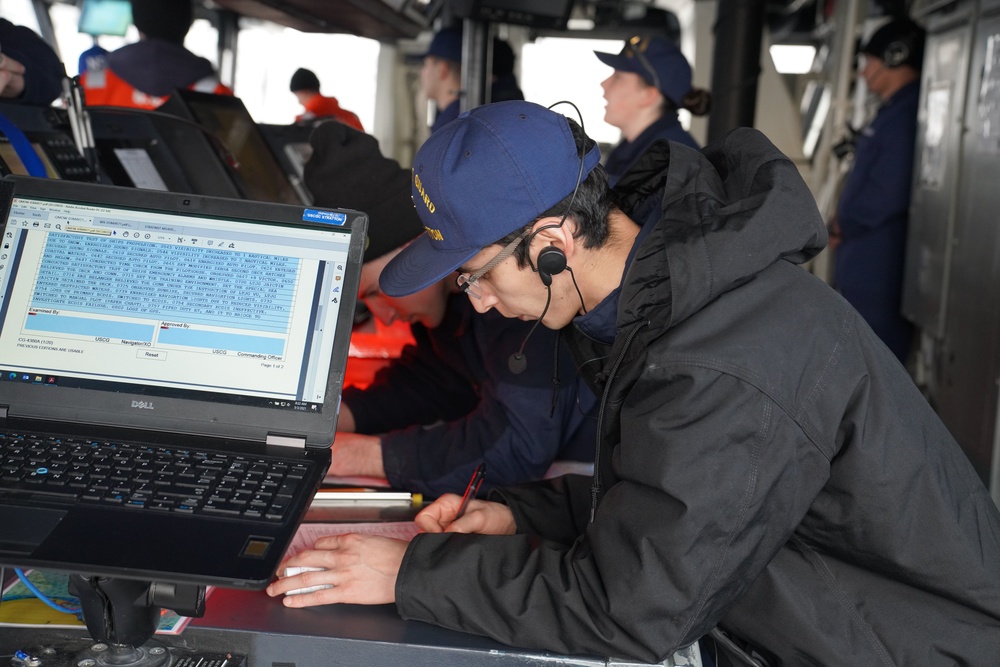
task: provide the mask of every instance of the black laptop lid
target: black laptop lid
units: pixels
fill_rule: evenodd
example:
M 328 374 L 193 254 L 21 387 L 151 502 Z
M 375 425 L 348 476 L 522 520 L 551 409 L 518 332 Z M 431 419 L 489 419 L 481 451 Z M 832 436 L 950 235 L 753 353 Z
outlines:
M 9 176 L 0 183 L 0 221 L 3 231 L 0 273 L 0 406 L 9 416 L 286 444 L 326 447 L 333 441 L 360 275 L 367 220 L 363 213 Z

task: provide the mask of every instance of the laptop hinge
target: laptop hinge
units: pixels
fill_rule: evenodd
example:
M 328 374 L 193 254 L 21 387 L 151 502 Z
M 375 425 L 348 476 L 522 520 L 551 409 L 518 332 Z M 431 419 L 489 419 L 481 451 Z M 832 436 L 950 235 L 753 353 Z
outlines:
M 266 444 L 270 446 L 275 446 L 290 447 L 298 449 L 306 449 L 306 438 L 299 436 L 286 436 L 282 435 L 268 434 L 266 438 Z

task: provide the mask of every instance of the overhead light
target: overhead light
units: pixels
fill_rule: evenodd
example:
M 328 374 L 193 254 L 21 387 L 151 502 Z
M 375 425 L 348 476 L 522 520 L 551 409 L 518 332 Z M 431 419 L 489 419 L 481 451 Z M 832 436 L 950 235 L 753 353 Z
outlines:
M 811 45 L 774 44 L 770 46 L 769 51 L 777 73 L 785 74 L 802 74 L 810 72 L 816 53 L 816 48 Z
M 573 31 L 579 30 L 580 31 L 586 31 L 593 30 L 595 26 L 594 20 L 587 18 L 569 18 L 567 25 L 567 29 Z

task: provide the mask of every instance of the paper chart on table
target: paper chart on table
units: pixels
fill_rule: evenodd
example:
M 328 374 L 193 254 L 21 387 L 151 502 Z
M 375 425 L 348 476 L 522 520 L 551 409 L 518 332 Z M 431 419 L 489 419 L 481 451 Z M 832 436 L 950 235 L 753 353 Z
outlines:
M 304 550 L 310 549 L 317 539 L 330 535 L 357 533 L 383 536 L 408 541 L 421 531 L 413 521 L 400 522 L 344 523 L 307 523 L 301 524 L 291 544 L 285 554 L 286 558 L 295 555 Z

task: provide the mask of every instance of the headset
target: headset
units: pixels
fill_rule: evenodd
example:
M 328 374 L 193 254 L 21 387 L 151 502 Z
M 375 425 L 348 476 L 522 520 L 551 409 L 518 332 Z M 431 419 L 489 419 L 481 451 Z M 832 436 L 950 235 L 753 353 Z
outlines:
M 888 35 L 889 41 L 881 51 L 881 53 L 876 53 L 888 68 L 895 68 L 908 64 L 919 69 L 923 51 L 923 45 L 925 32 L 919 25 L 908 19 L 894 19 L 884 25 L 883 29 L 891 30 L 893 34 Z M 876 37 L 879 31 L 875 32 Z
M 525 239 L 525 248 L 527 252 L 528 262 L 534 272 L 538 273 L 540 280 L 547 290 L 547 298 L 543 311 L 525 337 L 518 351 L 511 355 L 508 361 L 508 366 L 512 373 L 519 374 L 527 368 L 527 362 L 523 351 L 530 337 L 546 314 L 551 303 L 552 290 L 551 292 L 552 277 L 565 271 L 569 271 L 581 302 L 581 306 L 586 313 L 584 301 L 572 270 L 567 264 L 567 259 L 563 249 L 550 245 L 541 249 L 536 260 L 532 262 L 530 254 L 530 245 L 535 236 L 544 230 L 561 227 L 571 211 L 583 178 L 586 155 L 587 155 L 585 139 L 579 148 L 579 168 L 576 183 L 567 207 L 559 222 L 543 226 L 527 235 Z M 582 113 L 573 102 L 563 100 L 548 106 L 549 110 L 560 104 L 567 104 L 573 107 L 578 116 L 581 132 L 585 135 Z M 558 386 L 558 379 L 556 376 L 553 380 L 554 385 Z
M 537 272 L 542 283 L 547 287 L 551 286 L 552 282 L 552 276 L 558 274 L 567 269 L 567 259 L 565 254 L 561 249 L 554 246 L 547 246 L 540 251 L 536 261 Z
M 576 183 L 567 207 L 559 222 L 544 226 L 533 232 L 526 239 L 525 246 L 528 251 L 528 260 L 532 270 L 538 273 L 541 281 L 546 287 L 550 287 L 552 283 L 552 276 L 558 274 L 567 269 L 567 259 L 563 250 L 554 246 L 548 246 L 542 249 L 533 265 L 530 256 L 530 245 L 534 237 L 539 233 L 547 229 L 558 228 L 562 226 L 571 211 L 582 181 L 587 151 L 584 141 L 579 150 L 579 168 Z M 563 100 L 555 103 L 546 108 L 550 109 L 561 104 L 568 104 L 576 111 L 579 121 L 581 132 L 585 134 L 582 114 L 575 104 L 567 100 Z
M 911 46 L 905 38 L 899 38 L 889 43 L 883 52 L 882 59 L 886 66 L 890 68 L 898 67 L 904 64 L 909 60 L 911 53 Z

